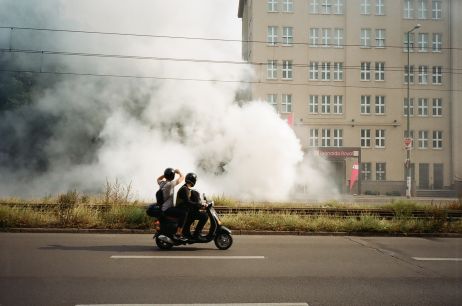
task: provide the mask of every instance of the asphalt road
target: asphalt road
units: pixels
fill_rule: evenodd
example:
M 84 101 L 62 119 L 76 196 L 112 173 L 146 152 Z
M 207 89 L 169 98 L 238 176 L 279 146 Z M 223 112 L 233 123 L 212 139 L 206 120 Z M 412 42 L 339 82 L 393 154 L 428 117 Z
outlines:
M 219 251 L 212 243 L 178 248 L 168 251 L 160 251 L 154 245 L 150 234 L 56 234 L 0 233 L 0 305 L 73 305 L 106 304 L 166 304 L 273 303 L 307 305 L 462 305 L 462 238 L 329 237 L 321 236 L 234 236 L 234 244 L 228 251 Z

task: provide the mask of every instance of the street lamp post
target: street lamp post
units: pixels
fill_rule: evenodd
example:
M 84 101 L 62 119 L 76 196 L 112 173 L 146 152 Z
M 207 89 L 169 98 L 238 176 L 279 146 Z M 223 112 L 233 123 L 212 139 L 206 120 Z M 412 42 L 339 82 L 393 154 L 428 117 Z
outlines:
M 406 127 L 407 138 L 411 138 L 410 131 L 410 33 L 421 27 L 422 25 L 418 24 L 407 32 L 407 101 L 406 105 L 407 113 L 406 120 L 407 118 L 407 129 Z M 407 176 L 406 185 L 406 197 L 409 198 L 411 197 L 411 167 L 410 150 L 412 142 L 411 139 L 411 144 L 406 149 L 406 172 Z

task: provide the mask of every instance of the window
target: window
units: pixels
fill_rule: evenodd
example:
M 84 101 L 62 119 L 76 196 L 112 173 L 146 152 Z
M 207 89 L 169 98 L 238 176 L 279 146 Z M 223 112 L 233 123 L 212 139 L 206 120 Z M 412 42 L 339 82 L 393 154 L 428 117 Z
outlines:
M 371 29 L 367 28 L 362 28 L 361 31 L 360 42 L 360 46 L 363 48 L 369 48 L 370 46 L 371 33 Z
M 275 60 L 268 60 L 267 63 L 267 79 L 276 79 L 277 77 L 277 61 Z
M 406 65 L 404 68 L 405 75 L 404 76 L 404 82 L 406 85 L 409 81 L 410 84 L 414 83 L 414 65 L 412 65 L 409 67 Z
M 319 28 L 310 28 L 310 47 L 316 47 L 318 46 L 319 34 Z
M 378 181 L 382 181 L 386 180 L 386 163 L 380 162 L 382 163 L 376 163 L 376 180 Z
M 293 27 L 283 27 L 283 31 L 282 40 L 283 45 L 288 46 L 292 45 L 293 43 Z
M 318 147 L 319 143 L 318 142 L 319 131 L 320 130 L 311 128 L 310 130 L 309 145 L 311 147 Z
M 318 14 L 319 12 L 319 5 L 321 0 L 311 0 L 310 5 L 310 13 L 313 14 Z
M 328 62 L 322 62 L 321 65 L 321 79 L 324 80 L 330 80 L 330 63 Z
M 329 47 L 330 41 L 330 29 L 328 28 L 322 28 L 322 47 Z
M 404 52 L 407 52 L 409 46 L 409 52 L 413 52 L 414 46 L 414 33 L 409 33 L 409 41 L 408 38 L 408 32 L 404 33 Z
M 334 65 L 333 78 L 335 81 L 339 81 L 343 80 L 343 63 L 341 62 L 335 62 Z
M 293 78 L 292 61 L 290 60 L 283 60 L 282 67 L 282 79 L 285 80 L 290 80 Z
M 282 108 L 282 112 L 284 113 L 288 113 L 292 112 L 292 95 L 290 94 L 283 94 L 282 97 L 282 102 L 281 104 Z
M 428 147 L 428 131 L 424 130 L 420 130 L 418 133 L 418 148 L 421 149 L 427 149 Z
M 322 141 L 321 146 L 324 147 L 329 147 L 330 145 L 330 129 L 324 129 L 323 127 L 322 132 Z
M 433 131 L 433 138 L 432 142 L 433 146 L 433 149 L 442 149 L 443 145 L 442 143 L 443 139 L 443 132 L 441 131 Z
M 376 15 L 381 16 L 381 15 L 385 15 L 384 1 L 386 0 L 376 0 Z
M 370 147 L 371 143 L 371 133 L 370 129 L 361 129 L 361 147 L 364 148 Z
M 428 66 L 422 65 L 420 66 L 419 67 L 419 74 L 418 78 L 419 84 L 424 85 L 428 83 Z
M 283 0 L 283 12 L 293 12 L 293 0 Z
M 330 14 L 331 12 L 331 5 L 330 0 L 322 0 L 321 11 L 322 14 Z
M 418 19 L 426 19 L 427 17 L 427 0 L 418 0 Z
M 278 27 L 276 26 L 268 26 L 267 39 L 268 46 L 269 45 L 273 45 L 273 46 L 277 44 L 277 37 Z
M 435 84 L 439 85 L 442 84 L 442 67 L 440 66 L 433 66 L 432 71 L 432 83 Z
M 336 114 L 343 114 L 343 96 L 337 95 L 334 96 L 333 113 Z
M 344 14 L 344 0 L 332 0 L 332 10 L 333 14 L 338 14 L 336 15 Z
M 376 47 L 379 48 L 384 48 L 385 46 L 385 29 L 376 29 Z
M 325 114 L 329 114 L 330 112 L 330 96 L 328 95 L 324 95 L 322 96 L 321 105 L 321 113 Z
M 440 98 L 434 98 L 433 100 L 432 111 L 432 115 L 435 117 L 441 117 L 442 115 L 442 99 Z
M 370 15 L 371 13 L 371 5 L 370 0 L 361 0 L 360 7 L 361 5 L 361 14 L 364 15 Z
M 312 113 L 318 113 L 318 96 L 316 95 L 310 95 L 309 100 L 309 112 Z
M 432 0 L 432 19 L 441 19 L 442 17 L 442 5 L 440 0 Z
M 419 52 L 427 52 L 428 50 L 428 33 L 419 33 L 418 40 Z
M 442 34 L 440 33 L 433 33 L 432 38 L 432 51 L 435 52 L 441 52 L 442 44 Z
M 409 105 L 409 116 L 413 116 L 414 114 L 414 102 L 413 98 L 410 98 Z M 408 112 L 408 105 L 407 103 L 408 99 L 406 98 L 404 98 L 404 105 L 403 103 L 404 109 L 404 115 L 407 116 Z
M 361 62 L 361 73 L 360 71 L 361 76 L 361 80 L 364 81 L 368 81 L 370 80 L 371 68 L 371 63 L 369 62 Z
M 333 43 L 336 48 L 343 48 L 344 44 L 343 37 L 344 29 L 340 28 L 335 28 L 334 30 Z
M 333 146 L 336 147 L 342 147 L 343 145 L 343 129 L 333 129 Z
M 428 116 L 428 99 L 424 98 L 419 98 L 418 101 L 418 116 Z
M 361 114 L 370 114 L 371 112 L 371 97 L 366 95 L 362 95 L 364 96 L 361 96 Z
M 319 66 L 318 62 L 310 62 L 309 79 L 312 80 L 317 80 L 318 78 L 318 66 Z
M 406 19 L 410 19 L 413 18 L 413 4 L 414 6 L 413 0 L 404 0 L 404 16 L 402 16 Z
M 385 146 L 385 130 L 383 129 L 377 129 L 375 135 L 375 147 L 378 148 L 384 148 Z
M 375 80 L 378 81 L 384 81 L 385 79 L 385 67 L 384 69 L 385 63 L 383 62 L 376 62 L 375 65 Z
M 384 115 L 385 113 L 385 96 L 376 96 L 375 99 L 375 113 L 378 115 Z
M 371 172 L 371 163 L 367 162 L 369 163 L 361 163 L 361 178 L 363 181 L 370 180 L 372 179 Z
M 277 12 L 277 4 L 278 0 L 268 0 L 267 2 L 267 6 L 268 12 Z
M 276 111 L 278 110 L 277 99 L 277 94 L 268 94 L 267 97 L 267 101 Z

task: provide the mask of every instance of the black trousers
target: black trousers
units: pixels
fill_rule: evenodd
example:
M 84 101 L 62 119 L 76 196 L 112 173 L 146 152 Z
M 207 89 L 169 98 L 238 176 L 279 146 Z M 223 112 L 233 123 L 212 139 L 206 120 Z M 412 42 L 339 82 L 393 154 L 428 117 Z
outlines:
M 184 228 L 182 227 L 184 227 L 187 216 L 187 211 L 184 211 L 186 210 L 175 207 L 169 207 L 164 213 L 165 216 L 168 216 L 178 218 L 178 227 Z
M 198 209 L 194 209 L 190 210 L 187 216 L 183 231 L 184 236 L 185 235 L 190 235 L 190 228 L 192 224 L 195 220 L 198 220 L 198 223 L 195 228 L 193 237 L 194 236 L 196 236 L 200 234 L 207 221 L 208 218 L 207 213 L 199 211 Z

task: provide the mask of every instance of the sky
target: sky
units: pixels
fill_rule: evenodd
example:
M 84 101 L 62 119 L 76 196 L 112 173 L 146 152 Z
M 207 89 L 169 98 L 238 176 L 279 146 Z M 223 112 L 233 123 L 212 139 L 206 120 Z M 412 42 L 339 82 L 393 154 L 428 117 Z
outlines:
M 140 0 L 128 1 L 0 0 L 0 28 L 1 65 L 11 72 L 3 72 L 2 78 L 18 77 L 10 71 L 34 71 L 26 75 L 34 78 L 36 88 L 31 94 L 32 103 L 0 113 L 0 196 L 36 197 L 76 189 L 83 192 L 99 192 L 107 181 L 118 181 L 131 186 L 136 198 L 147 200 L 154 198 L 156 179 L 166 167 L 180 168 L 184 173 L 195 172 L 199 177 L 197 187 L 202 192 L 248 200 L 263 200 L 278 201 L 293 198 L 299 185 L 308 185 L 307 196 L 319 198 L 323 190 L 325 196 L 332 197 L 337 193 L 324 178 L 330 170 L 324 162 L 304 155 L 299 141 L 289 126 L 268 104 L 261 101 L 239 101 L 240 94 L 248 88 L 246 84 L 253 76 L 252 68 L 242 62 L 240 41 L 219 41 L 202 38 L 241 39 L 241 20 L 237 17 L 238 1 L 229 0 L 173 1 Z M 24 29 L 19 28 L 51 29 L 60 31 Z

